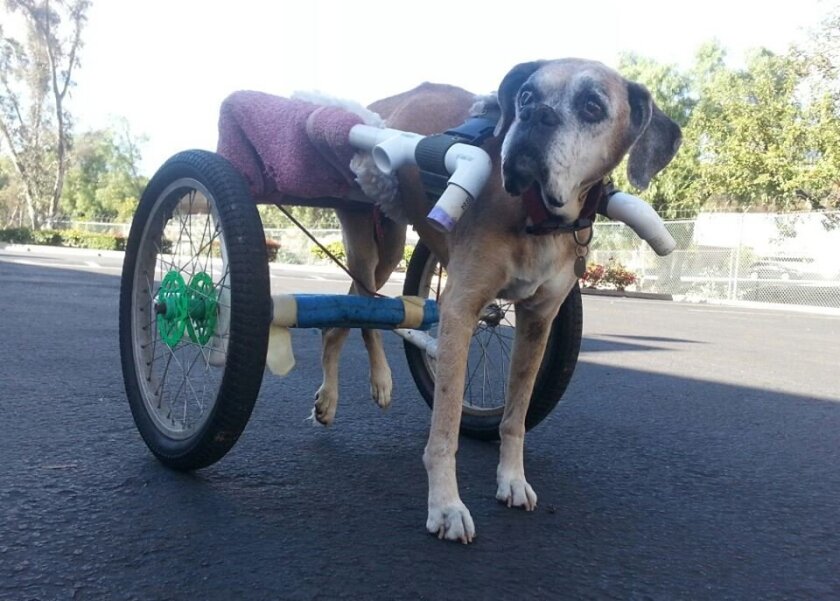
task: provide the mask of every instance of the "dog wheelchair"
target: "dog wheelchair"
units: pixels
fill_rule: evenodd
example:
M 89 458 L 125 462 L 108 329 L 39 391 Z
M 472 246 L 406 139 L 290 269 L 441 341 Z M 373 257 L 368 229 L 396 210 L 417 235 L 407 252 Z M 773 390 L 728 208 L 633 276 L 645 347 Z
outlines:
M 172 156 L 153 176 L 143 194 L 129 233 L 121 281 L 119 327 L 122 368 L 127 396 L 137 428 L 153 454 L 166 465 L 179 470 L 199 469 L 220 460 L 234 445 L 248 422 L 260 389 L 273 329 L 343 327 L 389 329 L 403 337 L 408 368 L 423 399 L 432 406 L 435 380 L 437 300 L 446 283 L 446 269 L 421 241 L 410 257 L 401 299 L 332 295 L 271 295 L 265 237 L 256 204 L 298 205 L 371 211 L 371 202 L 355 191 L 342 198 L 300 198 L 274 194 L 255 198 L 241 172 L 219 154 L 192 149 Z M 387 173 L 422 160 L 439 165 L 447 184 L 430 218 L 441 228 L 453 228 L 460 214 L 479 194 L 490 172 L 490 159 L 479 147 L 457 141 L 430 149 L 427 136 L 363 125 L 353 126 L 348 140 L 355 149 L 371 152 L 378 167 Z M 474 330 L 463 398 L 461 434 L 478 439 L 498 439 L 515 321 L 511 304 L 500 299 L 486 306 Z M 583 314 L 580 290 L 576 285 L 556 315 L 528 409 L 526 428 L 531 429 L 547 417 L 560 400 L 574 372 L 581 343 Z M 673 242 L 653 209 L 634 196 L 616 195 L 605 212 L 627 223 L 663 255 Z

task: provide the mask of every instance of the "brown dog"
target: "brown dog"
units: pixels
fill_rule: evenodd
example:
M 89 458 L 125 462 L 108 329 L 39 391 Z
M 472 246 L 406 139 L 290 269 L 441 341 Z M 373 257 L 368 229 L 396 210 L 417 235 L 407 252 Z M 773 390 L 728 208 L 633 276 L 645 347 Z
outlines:
M 568 232 L 536 236 L 526 233 L 527 215 L 522 198 L 526 193 L 539 200 L 555 221 L 571 223 L 578 219 L 588 190 L 610 173 L 629 151 L 628 176 L 641 189 L 672 159 L 681 141 L 680 128 L 655 106 L 648 91 L 602 64 L 581 59 L 530 62 L 516 66 L 503 78 L 497 94 L 501 115 L 494 137 L 483 146 L 492 159 L 494 172 L 485 189 L 450 234 L 445 236 L 428 225 L 425 218 L 431 208 L 415 168 L 400 171 L 400 199 L 406 218 L 448 270 L 448 280 L 441 300 L 437 364 L 431 430 L 423 458 L 429 481 L 427 529 L 441 538 L 469 543 L 475 535 L 474 523 L 458 492 L 455 460 L 462 406 L 467 354 L 474 328 L 484 307 L 498 296 L 515 302 L 516 331 L 505 407 L 500 429 L 501 442 L 496 497 L 511 506 L 534 510 L 538 498 L 524 475 L 523 452 L 526 412 L 552 321 L 575 282 L 576 241 Z M 412 91 L 376 102 L 370 107 L 386 119 L 388 127 L 425 134 L 440 132 L 464 122 L 477 97 L 456 87 L 424 84 Z M 374 225 L 369 215 L 340 211 L 349 266 L 364 286 L 373 291 L 383 285 L 401 258 L 405 237 L 405 227 L 388 220 L 384 229 L 384 244 L 375 242 Z M 315 404 L 315 418 L 326 425 L 333 421 L 337 401 L 338 355 L 348 330 L 333 328 L 324 333 L 323 361 L 324 379 Z M 372 396 L 383 407 L 390 403 L 391 376 L 378 331 L 363 332 L 370 358 Z

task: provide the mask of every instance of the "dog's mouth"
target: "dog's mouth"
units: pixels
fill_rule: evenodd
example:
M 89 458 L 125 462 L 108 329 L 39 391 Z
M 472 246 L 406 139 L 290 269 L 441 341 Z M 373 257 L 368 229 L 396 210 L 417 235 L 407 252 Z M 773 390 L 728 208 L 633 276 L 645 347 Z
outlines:
M 503 164 L 503 181 L 505 189 L 512 195 L 521 195 L 526 204 L 539 204 L 547 210 L 552 213 L 564 207 L 566 203 L 564 199 L 556 197 L 548 192 L 544 183 L 549 178 L 544 165 L 538 154 L 525 148 L 520 150 L 509 160 L 505 160 Z
M 525 190 L 522 195 L 523 200 L 527 203 L 533 203 L 540 202 L 547 207 L 553 207 L 558 209 L 562 208 L 565 204 L 562 200 L 558 199 L 547 193 L 542 185 L 535 179 Z

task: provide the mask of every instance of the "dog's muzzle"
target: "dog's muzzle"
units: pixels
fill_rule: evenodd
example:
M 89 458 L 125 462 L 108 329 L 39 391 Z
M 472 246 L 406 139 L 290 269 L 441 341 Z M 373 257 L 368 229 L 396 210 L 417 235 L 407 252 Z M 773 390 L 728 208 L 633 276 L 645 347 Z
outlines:
M 520 109 L 517 122 L 509 135 L 513 136 L 508 147 L 502 167 L 504 187 L 511 195 L 520 195 L 534 185 L 538 186 L 541 194 L 547 205 L 559 208 L 565 204 L 564 200 L 551 197 L 545 194 L 545 184 L 548 179 L 548 172 L 545 164 L 544 153 L 557 129 L 563 123 L 560 115 L 552 108 L 544 104 L 533 104 Z
M 560 115 L 551 107 L 545 104 L 529 105 L 520 109 L 519 118 L 520 122 L 534 127 L 557 128 L 562 122 Z
M 544 184 L 547 180 L 547 173 L 541 157 L 537 157 L 535 152 L 522 151 L 512 155 L 503 165 L 503 172 L 504 186 L 507 192 L 517 197 L 529 191 L 535 192 L 539 195 L 546 206 L 559 209 L 565 205 L 565 200 L 555 198 L 547 193 Z

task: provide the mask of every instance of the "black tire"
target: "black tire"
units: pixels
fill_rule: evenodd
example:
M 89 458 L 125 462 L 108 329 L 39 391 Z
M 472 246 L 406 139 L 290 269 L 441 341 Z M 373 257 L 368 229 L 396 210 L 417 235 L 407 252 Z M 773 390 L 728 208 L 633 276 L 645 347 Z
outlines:
M 552 325 L 551 332 L 535 384 L 526 418 L 526 430 L 530 430 L 547 417 L 560 400 L 574 372 L 581 344 L 583 316 L 580 290 L 577 283 L 561 307 Z M 469 399 L 473 397 L 470 388 L 481 361 L 486 366 L 490 363 L 487 347 L 495 339 L 501 349 L 500 358 L 504 363 L 506 340 L 512 340 L 512 331 L 515 326 L 504 317 L 511 304 L 498 301 L 492 305 L 491 320 L 487 311 L 475 331 L 469 359 L 476 366 L 472 369 L 468 363 L 464 403 L 460 428 L 462 434 L 471 438 L 497 441 L 503 412 L 504 392 L 491 392 L 491 403 L 477 408 Z M 439 275 L 441 271 L 439 262 L 425 245 L 418 243 L 409 261 L 403 290 L 403 294 L 436 298 L 441 291 Z M 419 391 L 429 406 L 433 406 L 434 392 L 434 363 L 423 350 L 407 341 L 404 345 L 408 365 Z M 489 373 L 505 373 L 505 365 L 491 365 L 494 369 Z M 506 384 L 506 378 L 495 387 L 503 391 Z M 436 326 L 429 332 L 436 336 Z M 482 384 L 488 383 L 484 377 Z
M 167 466 L 182 471 L 210 466 L 233 447 L 248 421 L 261 385 L 267 348 L 270 317 L 270 288 L 265 238 L 257 208 L 240 174 L 223 158 L 209 151 L 191 150 L 174 155 L 155 174 L 144 191 L 129 234 L 122 273 L 119 316 L 121 361 L 126 392 L 136 426 L 151 452 Z

